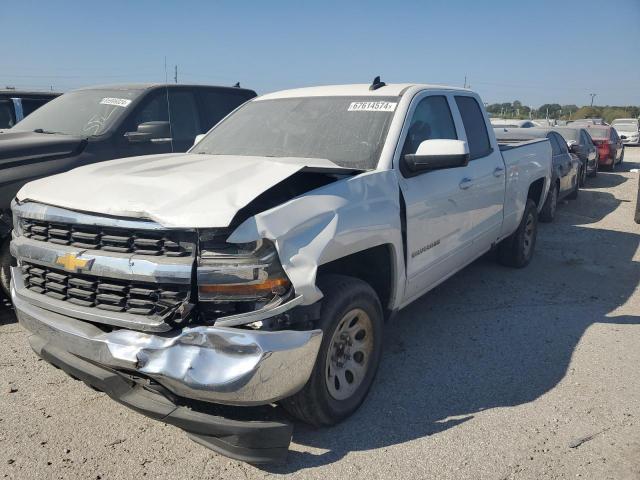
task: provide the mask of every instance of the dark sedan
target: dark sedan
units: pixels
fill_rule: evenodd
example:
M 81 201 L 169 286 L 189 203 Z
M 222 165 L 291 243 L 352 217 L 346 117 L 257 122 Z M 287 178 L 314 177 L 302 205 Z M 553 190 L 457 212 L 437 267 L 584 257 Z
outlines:
M 493 128 L 499 142 L 515 142 L 547 137 L 551 143 L 553 159 L 551 186 L 544 205 L 539 215 L 540 221 L 551 222 L 555 217 L 558 201 L 565 197 L 572 199 L 577 198 L 579 191 L 579 174 L 582 163 L 577 155 L 570 152 L 566 141 L 554 128 Z
M 557 127 L 553 129 L 559 133 L 567 142 L 570 152 L 576 154 L 580 159 L 582 163 L 579 176 L 581 188 L 585 185 L 586 176 L 595 177 L 598 172 L 598 149 L 585 128 L 573 127 Z
M 602 126 L 595 125 L 586 127 L 595 145 L 597 146 L 599 154 L 599 163 L 600 167 L 605 167 L 610 170 L 614 170 L 617 164 L 623 162 L 624 154 L 624 145 L 622 140 L 617 133 L 615 129 L 609 126 Z

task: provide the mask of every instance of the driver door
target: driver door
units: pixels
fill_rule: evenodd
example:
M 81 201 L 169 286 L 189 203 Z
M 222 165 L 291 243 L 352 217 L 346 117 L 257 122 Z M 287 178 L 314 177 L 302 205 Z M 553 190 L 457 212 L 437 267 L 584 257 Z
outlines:
M 429 171 L 408 177 L 397 168 L 399 183 L 406 207 L 406 238 L 407 280 L 405 299 L 407 303 L 422 294 L 441 280 L 466 264 L 472 251 L 470 247 L 473 222 L 471 216 L 472 206 L 467 184 L 468 166 Z M 430 94 L 416 97 L 409 112 L 401 137 L 403 144 L 400 156 L 415 152 L 422 141 L 434 139 L 458 139 L 461 126 L 456 127 L 450 104 L 451 100 L 446 94 Z

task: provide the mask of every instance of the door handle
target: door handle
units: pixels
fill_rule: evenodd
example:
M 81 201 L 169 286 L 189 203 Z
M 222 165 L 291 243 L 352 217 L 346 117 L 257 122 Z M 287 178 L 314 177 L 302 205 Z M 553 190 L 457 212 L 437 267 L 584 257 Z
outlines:
M 460 189 L 466 190 L 467 189 L 472 186 L 473 182 L 473 180 L 467 177 L 466 177 L 462 179 L 459 184 Z
M 496 177 L 501 177 L 503 174 L 505 169 L 502 167 L 496 167 L 494 170 L 493 175 Z

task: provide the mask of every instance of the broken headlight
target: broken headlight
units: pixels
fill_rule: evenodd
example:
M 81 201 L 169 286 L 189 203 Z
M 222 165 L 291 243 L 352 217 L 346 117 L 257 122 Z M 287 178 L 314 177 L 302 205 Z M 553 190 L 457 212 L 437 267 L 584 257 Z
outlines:
M 244 244 L 232 244 L 226 242 L 226 235 L 216 231 L 200 231 L 197 276 L 199 301 L 225 303 L 232 302 L 252 302 L 267 303 L 276 297 L 284 295 L 290 291 L 291 284 L 280 263 L 275 246 L 271 241 L 264 239 Z

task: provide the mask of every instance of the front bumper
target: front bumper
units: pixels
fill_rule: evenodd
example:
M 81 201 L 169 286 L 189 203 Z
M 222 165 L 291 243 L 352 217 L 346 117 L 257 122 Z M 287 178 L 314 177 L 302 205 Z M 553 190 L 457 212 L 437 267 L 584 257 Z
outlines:
M 134 372 L 153 379 L 173 393 L 181 397 L 208 402 L 246 406 L 268 404 L 292 395 L 302 388 L 311 374 L 322 338 L 321 330 L 271 332 L 225 327 L 209 327 L 201 326 L 155 334 L 123 329 L 105 331 L 93 324 L 60 314 L 29 303 L 16 289 L 12 287 L 12 298 L 18 318 L 23 327 L 47 344 L 107 368 Z
M 235 459 L 255 464 L 281 462 L 285 460 L 292 435 L 293 425 L 281 417 L 274 408 L 266 406 L 257 411 L 253 409 L 231 418 L 228 409 L 218 406 L 197 409 L 183 405 L 160 392 L 150 384 L 141 383 L 126 375 L 113 370 L 101 367 L 69 353 L 35 336 L 31 338 L 32 348 L 44 359 L 74 378 L 82 381 L 92 388 L 103 392 L 120 403 L 146 416 L 180 428 L 185 431 L 191 439 L 212 450 Z
M 292 434 L 292 425 L 281 417 L 270 404 L 295 393 L 304 386 L 312 371 L 322 338 L 322 330 L 265 332 L 226 327 L 196 327 L 156 334 L 120 329 L 107 332 L 91 323 L 75 319 L 31 304 L 12 285 L 12 299 L 20 324 L 31 333 L 30 343 L 34 351 L 45 360 L 95 389 L 104 392 L 115 400 L 147 416 L 181 428 L 195 441 L 226 456 L 251 463 L 284 462 Z

